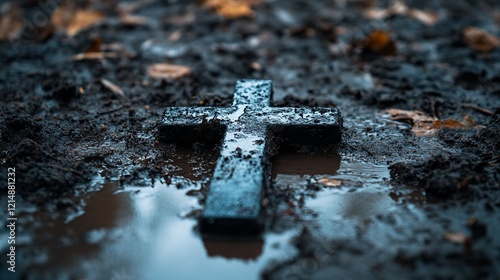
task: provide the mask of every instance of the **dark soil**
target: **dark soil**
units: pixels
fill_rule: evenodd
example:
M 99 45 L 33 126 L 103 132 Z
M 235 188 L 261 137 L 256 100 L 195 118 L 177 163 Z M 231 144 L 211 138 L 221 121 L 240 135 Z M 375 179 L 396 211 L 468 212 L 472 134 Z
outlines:
M 72 39 L 57 32 L 41 41 L 26 31 L 14 42 L 0 42 L 0 142 L 2 162 L 0 181 L 7 182 L 7 167 L 15 167 L 18 205 L 33 205 L 38 209 L 57 209 L 56 213 L 64 215 L 81 209 L 81 194 L 93 191 L 90 182 L 99 171 L 120 172 L 124 184 L 163 177 L 167 169 L 168 153 L 155 134 L 165 106 L 226 106 L 230 104 L 235 80 L 243 78 L 262 78 L 274 80 L 274 106 L 338 106 L 345 117 L 343 140 L 337 152 L 345 156 L 389 165 L 394 195 L 404 198 L 414 189 L 425 190 L 424 217 L 415 214 L 410 207 L 403 207 L 396 213 L 375 216 L 364 228 L 357 228 L 356 238 L 348 239 L 324 236 L 299 215 L 291 220 L 277 214 L 285 198 L 297 197 L 298 190 L 269 191 L 268 230 L 279 232 L 289 228 L 303 228 L 302 233 L 293 240 L 300 254 L 289 261 L 272 265 L 261 275 L 265 279 L 364 279 L 368 278 L 437 279 L 500 279 L 500 190 L 499 153 L 500 141 L 500 48 L 484 54 L 464 42 L 461 31 L 464 26 L 477 26 L 498 35 L 500 6 L 496 1 L 431 1 L 405 1 L 409 7 L 437 11 L 441 19 L 430 27 L 409 16 L 397 15 L 381 20 L 370 20 L 362 15 L 371 1 L 283 1 L 267 1 L 255 7 L 255 17 L 227 20 L 191 1 L 154 1 L 135 12 L 150 19 L 147 25 L 133 26 L 121 24 L 114 9 L 114 1 L 102 1 L 100 8 L 108 17 L 103 23 L 81 32 Z M 389 122 L 385 126 L 377 125 L 378 113 L 387 108 L 419 110 L 442 119 L 462 119 L 466 113 L 483 128 L 464 130 L 443 130 L 431 138 L 413 136 L 408 125 Z M 396 53 L 387 55 L 349 46 L 356 35 L 370 33 L 375 27 L 387 31 L 396 44 Z M 98 36 L 104 44 L 121 43 L 123 49 L 117 58 L 77 61 L 71 57 L 85 51 Z M 162 62 L 190 66 L 190 76 L 168 81 L 152 79 L 146 72 L 149 65 Z M 464 232 L 471 239 L 458 245 L 443 238 L 443 232 Z M 34 1 L 19 1 L 27 21 L 41 7 Z M 121 87 L 125 94 L 121 96 L 104 87 L 100 79 L 106 79 Z M 217 148 L 195 146 L 196 151 L 216 153 Z M 174 31 L 182 34 L 178 42 L 167 39 Z M 373 233 L 373 227 L 387 228 L 381 237 Z M 470 104 L 493 111 L 492 115 L 473 108 Z M 144 42 L 151 39 L 157 40 L 156 50 Z M 0 184 L 1 196 L 7 195 L 6 184 Z M 379 7 L 388 7 L 388 1 L 376 1 Z M 372 119 L 374 123 L 358 121 Z M 314 193 L 313 187 L 305 195 Z

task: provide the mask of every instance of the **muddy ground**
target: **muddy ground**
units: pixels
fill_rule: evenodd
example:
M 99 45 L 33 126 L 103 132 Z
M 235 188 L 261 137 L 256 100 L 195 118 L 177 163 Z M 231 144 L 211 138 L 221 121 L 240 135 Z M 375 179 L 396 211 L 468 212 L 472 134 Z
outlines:
M 268 189 L 269 202 L 266 212 L 266 233 L 277 233 L 298 230 L 289 243 L 298 251 L 293 257 L 277 262 L 269 262 L 259 274 L 262 279 L 384 279 L 396 277 L 404 279 L 500 279 L 500 180 L 498 151 L 500 144 L 500 49 L 479 52 L 464 41 L 461 30 L 467 26 L 479 27 L 500 35 L 500 5 L 494 1 L 433 1 L 429 3 L 406 1 L 408 7 L 436 12 L 440 19 L 431 26 L 407 15 L 393 15 L 384 19 L 369 19 L 362 13 L 370 8 L 391 6 L 388 1 L 333 1 L 267 1 L 254 7 L 254 17 L 227 19 L 193 1 L 153 1 L 138 8 L 134 14 L 148 18 L 145 24 L 125 24 L 119 21 L 113 0 L 93 5 L 107 16 L 103 22 L 80 32 L 71 38 L 60 32 L 40 37 L 26 31 L 17 39 L 0 43 L 0 110 L 1 182 L 7 182 L 7 167 L 16 167 L 16 203 L 19 216 L 48 211 L 55 218 L 67 218 L 85 211 L 87 195 L 103 187 L 91 183 L 95 176 L 117 179 L 122 185 L 150 187 L 158 180 L 168 181 L 171 171 L 172 146 L 161 143 L 156 132 L 166 106 L 226 106 L 230 104 L 235 80 L 243 78 L 271 79 L 274 84 L 274 106 L 338 106 L 344 117 L 342 143 L 333 149 L 345 162 L 358 161 L 387 166 L 390 176 L 385 183 L 398 207 L 393 211 L 373 215 L 351 226 L 352 234 L 342 233 L 343 227 L 322 229 L 322 221 L 303 209 L 304 199 L 320 196 L 324 187 L 313 182 Z M 467 113 L 479 126 L 469 129 L 444 129 L 431 137 L 415 137 L 409 124 L 389 120 L 381 111 L 390 108 L 421 111 L 438 118 L 462 120 Z M 18 229 L 27 239 L 19 244 L 18 278 L 39 279 L 33 269 L 38 263 L 33 248 L 35 231 L 27 218 Z M 365 36 L 376 29 L 385 30 L 395 42 L 395 52 L 383 53 L 351 44 L 353 39 Z M 191 67 L 189 76 L 168 80 L 153 79 L 146 71 L 149 65 L 165 62 Z M 95 39 L 100 37 L 103 45 L 119 44 L 118 57 L 93 60 L 74 60 L 72 56 L 86 51 Z M 208 179 L 217 153 L 217 146 L 196 143 L 190 151 L 203 155 L 200 163 L 206 167 L 197 175 Z M 28 23 L 41 8 L 37 1 L 19 1 Z M 120 86 L 124 94 L 118 94 L 103 86 L 101 78 Z M 362 180 L 348 183 L 352 189 L 361 189 L 366 184 Z M 6 207 L 6 184 L 2 183 L 1 192 Z M 93 278 L 83 271 L 75 277 Z M 2 257 L 7 253 L 6 244 L 2 244 Z M 199 211 L 186 218 L 195 220 Z M 198 195 L 201 203 L 204 199 L 202 190 Z

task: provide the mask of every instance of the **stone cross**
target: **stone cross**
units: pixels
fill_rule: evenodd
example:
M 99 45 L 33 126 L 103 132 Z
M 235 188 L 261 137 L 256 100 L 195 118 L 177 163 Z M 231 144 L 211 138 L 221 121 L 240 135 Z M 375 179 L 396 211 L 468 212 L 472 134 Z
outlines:
M 219 157 L 209 187 L 205 203 L 205 207 L 201 222 L 201 231 L 206 234 L 237 234 L 250 235 L 258 233 L 262 228 L 261 212 L 265 191 L 270 182 L 270 156 L 276 137 L 298 143 L 312 143 L 337 144 L 341 138 L 342 116 L 337 108 L 304 108 L 270 107 L 272 96 L 272 83 L 268 80 L 238 80 L 236 86 L 232 107 L 170 107 L 166 109 L 165 115 L 160 127 L 160 133 L 167 141 L 194 141 L 212 137 L 216 134 L 225 133 Z

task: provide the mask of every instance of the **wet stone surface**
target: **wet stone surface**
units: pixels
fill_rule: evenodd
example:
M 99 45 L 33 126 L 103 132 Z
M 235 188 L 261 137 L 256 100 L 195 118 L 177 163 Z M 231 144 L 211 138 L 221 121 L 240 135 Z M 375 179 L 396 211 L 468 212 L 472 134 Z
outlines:
M 180 108 L 172 107 L 167 109 L 160 130 L 162 139 L 166 141 L 187 141 L 195 133 L 202 134 L 190 139 L 204 139 L 203 132 L 211 134 L 214 127 L 221 127 L 225 132 L 220 155 L 208 191 L 205 208 L 200 229 L 205 233 L 228 234 L 256 234 L 262 230 L 263 224 L 260 218 L 265 189 L 270 183 L 270 157 L 276 138 L 286 138 L 295 142 L 307 142 L 333 145 L 341 141 L 342 116 L 337 108 L 289 108 L 269 107 L 272 96 L 272 83 L 268 80 L 239 80 L 236 85 L 232 106 L 215 108 L 205 107 L 188 107 Z

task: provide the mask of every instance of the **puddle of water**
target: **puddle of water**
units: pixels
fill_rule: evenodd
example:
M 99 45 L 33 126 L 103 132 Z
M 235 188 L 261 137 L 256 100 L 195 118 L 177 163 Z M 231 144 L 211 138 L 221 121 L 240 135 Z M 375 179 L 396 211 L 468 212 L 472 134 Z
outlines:
M 202 238 L 194 230 L 198 221 L 185 217 L 193 211 L 201 211 L 197 197 L 185 195 L 188 191 L 197 190 L 207 183 L 206 176 L 180 176 L 197 170 L 196 159 L 180 155 L 170 164 L 175 165 L 169 184 L 159 181 L 154 182 L 154 187 L 122 187 L 117 179 L 106 182 L 101 190 L 90 196 L 84 214 L 67 223 L 59 220 L 40 220 L 44 226 L 35 239 L 34 251 L 44 256 L 40 263 L 31 265 L 26 271 L 30 271 L 28 279 L 66 279 L 72 278 L 99 279 L 119 279 L 129 277 L 137 279 L 259 279 L 261 271 L 274 260 L 285 260 L 294 256 L 297 252 L 289 240 L 298 233 L 297 229 L 278 234 L 265 232 L 262 237 L 253 240 L 233 241 Z M 272 177 L 275 185 L 293 184 L 299 187 L 316 178 L 325 177 L 360 183 L 355 187 L 348 184 L 338 188 L 326 188 L 318 192 L 316 198 L 306 198 L 304 207 L 317 213 L 314 219 L 322 233 L 339 237 L 356 235 L 356 225 L 374 215 L 391 211 L 395 204 L 390 195 L 389 186 L 383 179 L 389 177 L 387 166 L 358 162 L 342 161 L 338 155 L 312 155 L 282 153 L 274 160 Z M 203 171 L 204 175 L 210 167 L 205 166 Z M 180 184 L 185 187 L 181 189 L 174 187 Z
M 395 210 L 398 201 L 396 196 L 390 192 L 392 188 L 387 181 L 390 176 L 388 166 L 383 164 L 379 165 L 360 161 L 341 160 L 340 156 L 328 155 L 313 156 L 300 154 L 289 154 L 285 153 L 279 155 L 273 163 L 273 177 L 274 187 L 291 186 L 305 188 L 309 182 L 317 182 L 318 178 L 327 178 L 333 180 L 342 180 L 342 185 L 338 187 L 326 187 L 316 193 L 315 197 L 306 197 L 304 204 L 304 208 L 316 214 L 311 222 L 311 226 L 316 225 L 319 231 L 327 236 L 333 235 L 337 238 L 355 238 L 357 227 L 379 214 L 384 214 Z
M 279 182 L 285 180 L 290 183 L 294 181 L 299 184 L 305 179 L 327 177 L 346 181 L 362 183 L 365 187 L 372 187 L 381 183 L 385 184 L 385 182 L 389 180 L 390 176 L 388 165 L 384 164 L 375 164 L 367 162 L 348 160 L 342 160 L 339 155 L 328 154 L 312 155 L 286 152 L 279 154 L 273 162 L 272 178 L 275 182 Z
M 29 270 L 36 274 L 38 279 L 50 279 L 79 277 L 83 276 L 87 279 L 110 279 L 119 275 L 126 275 L 140 279 L 200 279 L 201 274 L 206 279 L 258 279 L 260 271 L 273 259 L 282 259 L 293 256 L 294 250 L 287 242 L 296 233 L 292 231 L 281 234 L 266 233 L 263 239 L 240 241 L 226 241 L 201 238 L 193 229 L 196 225 L 196 220 L 182 217 L 193 210 L 200 209 L 197 199 L 184 194 L 190 189 L 199 189 L 201 182 L 185 180 L 184 184 L 190 184 L 189 188 L 180 190 L 158 182 L 153 187 L 133 187 L 121 188 L 117 181 L 109 182 L 89 199 L 85 214 L 65 225 L 61 222 L 44 229 L 45 235 L 39 237 L 36 241 L 48 255 L 46 264 L 33 266 Z

